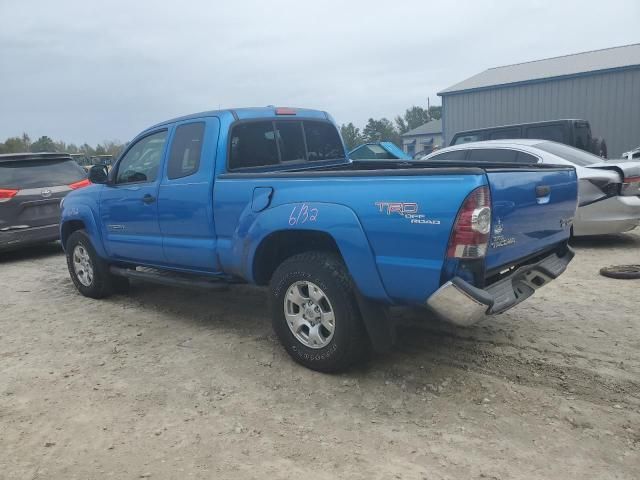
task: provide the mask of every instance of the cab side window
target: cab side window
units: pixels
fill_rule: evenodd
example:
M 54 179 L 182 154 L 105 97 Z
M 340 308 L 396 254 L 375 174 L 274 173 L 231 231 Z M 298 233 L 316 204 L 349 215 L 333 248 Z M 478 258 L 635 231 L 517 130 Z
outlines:
M 527 132 L 527 138 L 534 139 L 549 140 L 561 143 L 565 143 L 564 132 L 563 125 L 545 125 L 543 126 L 536 126 L 528 127 Z
M 147 136 L 139 140 L 129 149 L 123 158 L 119 163 L 116 178 L 116 184 L 137 183 L 147 183 L 154 182 L 157 178 L 167 137 L 167 131 L 164 130 Z
M 168 180 L 177 179 L 192 175 L 198 171 L 201 157 L 205 127 L 204 121 L 177 126 L 175 134 L 172 143 L 168 162 L 167 173 Z

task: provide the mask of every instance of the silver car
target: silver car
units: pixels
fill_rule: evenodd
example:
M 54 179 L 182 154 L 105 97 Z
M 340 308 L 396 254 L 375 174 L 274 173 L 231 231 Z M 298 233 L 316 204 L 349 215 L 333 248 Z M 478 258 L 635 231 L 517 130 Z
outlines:
M 423 161 L 461 161 L 502 164 L 524 163 L 569 164 L 575 166 L 579 180 L 579 204 L 573 224 L 573 236 L 619 233 L 632 230 L 640 224 L 640 161 L 604 161 L 600 157 L 566 145 L 550 141 L 530 139 L 510 139 L 467 143 L 445 148 L 419 159 Z

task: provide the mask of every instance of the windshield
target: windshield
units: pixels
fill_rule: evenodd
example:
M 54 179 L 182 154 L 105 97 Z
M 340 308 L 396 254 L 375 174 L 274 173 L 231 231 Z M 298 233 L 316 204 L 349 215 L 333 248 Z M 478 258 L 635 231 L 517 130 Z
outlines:
M 586 166 L 597 163 L 601 163 L 603 160 L 602 158 L 584 151 L 567 145 L 554 142 L 546 141 L 533 145 L 534 147 L 562 158 L 578 166 Z

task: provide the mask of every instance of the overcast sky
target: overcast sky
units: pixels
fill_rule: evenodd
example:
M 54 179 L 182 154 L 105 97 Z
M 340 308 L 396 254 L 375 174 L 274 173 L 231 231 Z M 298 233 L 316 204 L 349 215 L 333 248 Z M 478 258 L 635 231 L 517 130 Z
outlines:
M 640 4 L 639 0 L 577 1 L 471 1 L 467 2 L 411 0 L 366 1 L 240 0 L 216 2 L 210 0 L 152 1 L 0 0 L 0 140 L 27 131 L 33 138 L 44 135 L 70 142 L 94 144 L 109 138 L 126 141 L 151 124 L 182 114 L 227 107 L 278 105 L 316 108 L 329 111 L 339 123 L 352 121 L 361 128 L 369 117 L 394 117 L 410 105 L 441 104 L 437 92 L 489 67 L 638 42 L 640 40 Z

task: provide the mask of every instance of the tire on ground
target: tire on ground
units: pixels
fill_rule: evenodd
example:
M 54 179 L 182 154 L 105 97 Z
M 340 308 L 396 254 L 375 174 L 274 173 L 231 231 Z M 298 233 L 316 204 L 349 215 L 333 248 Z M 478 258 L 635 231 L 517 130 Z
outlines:
M 307 252 L 290 257 L 277 268 L 270 281 L 270 304 L 272 315 L 272 323 L 276 334 L 290 356 L 298 363 L 308 368 L 323 372 L 336 372 L 344 370 L 365 358 L 368 352 L 369 340 L 357 306 L 353 284 L 345 265 L 337 255 L 325 252 Z M 285 297 L 290 288 L 297 282 L 306 282 L 316 284 L 324 293 L 333 310 L 334 318 L 333 336 L 328 344 L 320 348 L 312 348 L 299 341 L 289 327 L 285 312 Z
M 98 256 L 91 242 L 89 237 L 84 230 L 77 230 L 71 234 L 67 240 L 65 247 L 68 270 L 75 286 L 80 293 L 85 296 L 97 299 L 109 296 L 113 291 L 112 277 L 109 271 L 108 263 Z M 74 267 L 74 256 L 76 249 L 80 244 L 88 254 L 91 264 L 93 272 L 93 278 L 89 285 L 84 285 L 79 279 Z
M 600 269 L 600 274 L 607 277 L 617 279 L 640 279 L 640 265 L 619 265 L 615 266 L 604 267 Z

